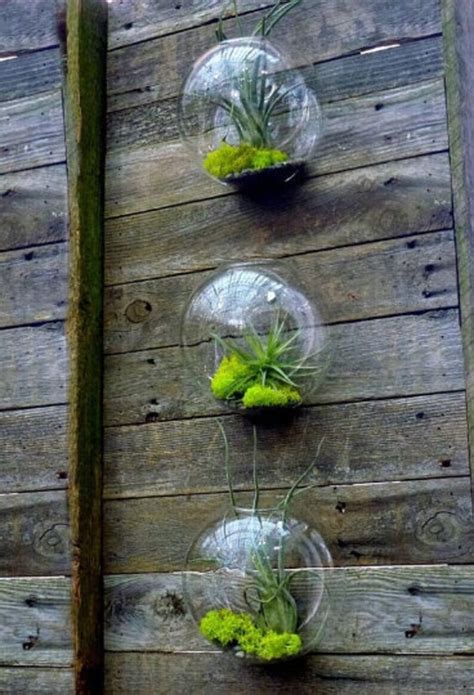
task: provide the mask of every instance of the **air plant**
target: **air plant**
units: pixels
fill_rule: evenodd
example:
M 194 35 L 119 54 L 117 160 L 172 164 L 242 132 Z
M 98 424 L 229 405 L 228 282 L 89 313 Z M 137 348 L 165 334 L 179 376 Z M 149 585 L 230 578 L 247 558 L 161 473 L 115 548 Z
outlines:
M 246 408 L 265 407 L 285 407 L 299 405 L 302 401 L 300 386 L 303 380 L 316 374 L 320 369 L 309 362 L 309 357 L 302 358 L 297 347 L 297 343 L 301 330 L 294 330 L 289 336 L 285 321 L 277 316 L 267 335 L 262 336 L 253 327 L 243 335 L 243 347 L 234 340 L 224 339 L 215 333 L 211 334 L 217 346 L 221 348 L 224 355 L 211 381 L 211 389 L 215 397 L 220 400 L 235 400 Z
M 291 591 L 293 578 L 302 570 L 289 571 L 285 566 L 286 534 L 281 532 L 277 540 L 271 535 L 265 539 L 265 519 L 259 507 L 259 486 L 256 463 L 256 432 L 254 427 L 253 483 L 254 493 L 251 513 L 256 522 L 249 557 L 249 565 L 246 569 L 248 578 L 243 594 L 247 608 L 247 612 L 237 612 L 227 608 L 208 611 L 200 621 L 200 630 L 207 639 L 224 647 L 231 647 L 243 653 L 265 661 L 271 661 L 297 655 L 303 646 L 298 630 L 298 608 L 296 600 Z M 314 460 L 298 478 L 275 508 L 274 514 L 278 516 L 279 529 L 283 529 L 287 523 L 290 506 L 296 494 L 307 491 L 311 486 L 301 486 L 312 471 L 317 461 L 323 441 L 321 440 Z M 219 423 L 225 446 L 225 466 L 232 511 L 235 516 L 239 515 L 229 467 L 229 448 L 223 426 Z M 275 539 L 278 544 L 275 558 Z

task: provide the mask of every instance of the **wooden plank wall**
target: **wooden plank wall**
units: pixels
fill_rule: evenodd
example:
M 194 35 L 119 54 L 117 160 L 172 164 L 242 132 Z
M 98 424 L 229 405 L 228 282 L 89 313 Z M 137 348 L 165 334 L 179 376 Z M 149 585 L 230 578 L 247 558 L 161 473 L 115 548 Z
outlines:
M 0 691 L 7 693 L 66 693 L 72 690 L 70 619 L 70 553 L 66 491 L 68 480 L 66 433 L 68 363 L 64 325 L 67 291 L 67 193 L 61 63 L 58 28 L 61 1 L 31 0 L 26 8 L 24 0 L 12 0 L 0 5 L 0 349 L 1 361 L 0 392 Z
M 105 453 L 106 686 L 109 693 L 340 693 L 362 688 L 364 693 L 457 693 L 474 689 L 474 547 L 465 397 L 447 124 L 441 7 L 438 0 L 305 1 L 274 34 L 321 97 L 327 131 L 303 186 L 257 202 L 211 182 L 195 166 L 178 140 L 175 113 L 181 82 L 196 57 L 214 43 L 215 21 L 223 2 L 138 0 L 110 4 L 108 72 L 108 154 L 106 174 Z M 260 256 L 292 257 L 309 285 L 323 286 L 334 328 L 335 357 L 326 385 L 290 427 L 260 429 L 261 472 L 269 499 L 304 469 L 323 435 L 326 443 L 314 480 L 317 485 L 300 504 L 328 541 L 335 560 L 334 609 L 321 651 L 302 664 L 277 670 L 249 669 L 216 653 L 198 635 L 182 602 L 180 578 L 186 547 L 205 520 L 223 506 L 225 499 L 222 448 L 214 417 L 221 411 L 193 390 L 180 365 L 178 317 L 191 290 L 222 260 Z M 249 485 L 249 423 L 229 413 L 223 417 L 233 450 L 237 486 L 244 491 Z M 242 0 L 244 27 L 253 26 L 268 1 Z M 235 31 L 234 19 L 227 19 L 226 30 Z

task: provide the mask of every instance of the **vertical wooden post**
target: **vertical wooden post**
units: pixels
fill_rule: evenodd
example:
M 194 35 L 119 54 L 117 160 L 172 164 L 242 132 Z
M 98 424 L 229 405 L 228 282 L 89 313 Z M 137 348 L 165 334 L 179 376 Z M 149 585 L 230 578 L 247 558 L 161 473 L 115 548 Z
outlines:
M 461 311 L 462 333 L 465 361 L 471 477 L 474 482 L 474 37 L 474 4 L 472 0 L 443 0 L 443 18 L 450 155 L 451 160 L 455 231 L 456 239 Z
M 67 53 L 65 103 L 69 203 L 70 284 L 68 327 L 70 362 L 69 399 L 70 403 L 69 434 L 69 458 L 70 480 L 69 496 L 72 545 L 72 622 L 75 668 L 75 693 L 88 694 L 102 692 L 103 682 L 102 517 L 102 355 L 103 211 L 105 101 L 105 73 L 107 26 L 107 6 L 104 0 L 67 0 Z

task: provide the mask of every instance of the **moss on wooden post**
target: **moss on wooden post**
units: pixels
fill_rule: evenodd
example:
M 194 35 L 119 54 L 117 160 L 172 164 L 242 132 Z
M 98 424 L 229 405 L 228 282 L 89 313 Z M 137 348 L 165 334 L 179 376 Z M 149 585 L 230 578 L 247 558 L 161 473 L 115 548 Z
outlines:
M 471 472 L 474 476 L 474 40 L 474 6 L 471 0 L 443 0 L 443 29 L 444 33 L 449 136 L 453 195 L 455 232 L 456 238 L 462 329 L 465 363 Z
M 72 547 L 72 620 L 76 693 L 97 693 L 102 691 L 103 665 L 102 587 L 102 520 L 101 501 L 102 479 L 102 360 L 103 210 L 105 94 L 105 78 L 107 11 L 105 0 L 67 0 L 67 52 L 65 100 L 69 208 L 70 276 L 68 331 L 70 358 L 69 398 L 70 402 L 69 435 L 70 485 L 70 512 Z

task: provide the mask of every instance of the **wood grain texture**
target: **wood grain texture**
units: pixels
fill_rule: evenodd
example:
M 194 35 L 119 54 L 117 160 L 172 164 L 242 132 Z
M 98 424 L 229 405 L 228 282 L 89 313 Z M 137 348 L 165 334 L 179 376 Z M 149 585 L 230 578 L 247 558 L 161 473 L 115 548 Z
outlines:
M 69 239 L 70 244 L 68 338 L 70 352 L 68 453 L 69 457 L 69 502 L 72 551 L 72 623 L 75 681 L 75 692 L 81 695 L 93 695 L 102 692 L 103 684 L 102 567 L 102 338 L 103 198 L 105 143 L 105 71 L 107 32 L 107 0 L 67 0 L 67 75 L 65 93 L 66 139 L 68 163 Z
M 0 103 L 0 131 L 2 140 L 0 150 L 0 174 L 7 172 L 61 162 L 65 160 L 63 110 L 60 90 L 32 96 Z
M 435 567 L 339 568 L 327 571 L 325 581 L 331 600 L 331 608 L 322 642 L 317 647 L 317 652 L 336 653 L 378 653 L 433 654 L 472 653 L 474 646 L 474 571 L 472 567 Z M 106 649 L 110 651 L 193 652 L 214 652 L 219 651 L 200 636 L 183 599 L 181 575 L 152 574 L 106 577 Z
M 387 161 L 446 149 L 447 141 L 444 87 L 442 80 L 433 80 L 428 82 L 340 101 L 328 104 L 324 110 L 325 134 L 307 167 L 308 175 L 321 175 Z M 108 152 L 108 176 L 106 184 L 106 217 L 113 217 L 202 199 L 223 196 L 227 190 L 218 182 L 211 180 L 190 157 L 188 149 L 179 141 L 170 141 L 162 144 L 145 144 L 128 149 L 118 147 Z
M 471 451 L 471 469 L 474 477 L 474 241 L 473 237 L 474 225 L 474 129 L 473 125 L 474 113 L 474 48 L 472 42 L 472 34 L 474 30 L 474 9 L 470 3 L 463 0 L 456 3 L 451 0 L 443 0 L 444 15 L 445 49 L 447 76 L 447 92 L 450 147 L 457 244 L 463 344 L 464 348 L 469 427 L 469 436 Z
M 400 0 L 389 5 L 383 0 L 375 0 L 361 7 L 348 0 L 335 3 L 330 0 L 301 3 L 272 33 L 272 42 L 284 48 L 292 67 L 303 66 L 357 52 L 364 48 L 432 35 L 441 32 L 440 4 L 431 0 Z M 178 94 L 181 83 L 198 57 L 216 44 L 215 34 L 216 24 L 208 23 L 188 31 L 176 33 L 110 52 L 108 66 L 108 91 L 110 95 L 155 86 L 155 96 L 161 99 Z M 262 13 L 258 12 L 242 17 L 242 34 L 253 30 Z M 149 2 L 144 6 L 145 12 L 153 4 L 153 15 L 165 21 L 167 17 L 163 10 L 164 2 Z M 235 19 L 229 19 L 225 24 L 225 31 L 230 37 L 238 34 Z M 179 11 L 188 19 L 192 17 L 189 1 Z M 216 16 L 215 3 L 206 3 L 206 7 Z M 192 7 L 198 10 L 205 4 L 200 0 L 197 4 L 193 2 Z M 179 26 L 176 22 L 171 29 L 175 32 Z M 133 28 L 123 30 L 130 36 Z M 153 32 L 153 19 L 148 25 Z
M 55 165 L 23 172 L 9 173 L 0 176 L 0 249 L 4 250 L 64 240 L 67 235 L 66 202 L 66 167 L 62 165 Z
M 436 154 L 308 180 L 302 186 L 257 200 L 232 195 L 217 199 L 110 220 L 106 224 L 105 278 L 107 284 L 112 284 L 193 271 L 214 266 L 234 258 L 247 259 L 262 256 L 283 256 L 390 237 L 399 237 L 415 232 L 448 228 L 452 224 L 449 162 L 446 154 Z
M 452 232 L 440 232 L 399 240 L 378 242 L 294 257 L 289 263 L 298 279 L 307 289 L 307 295 L 318 304 L 318 297 L 323 297 L 327 315 L 331 323 L 399 314 L 458 305 L 454 241 Z M 178 344 L 180 340 L 180 326 L 175 317 L 182 315 L 191 294 L 199 285 L 210 277 L 211 272 L 207 272 L 141 282 L 110 288 L 105 292 L 105 353 L 111 353 Z
M 0 253 L 0 327 L 10 326 L 61 319 L 65 318 L 66 310 L 67 282 L 67 249 L 65 243 L 30 248 L 26 251 L 13 251 Z
M 294 506 L 294 514 L 302 518 L 319 531 L 327 543 L 336 565 L 425 564 L 440 562 L 472 563 L 474 558 L 474 541 L 472 509 L 468 478 L 368 484 L 315 488 L 299 496 Z M 221 516 L 227 504 L 228 494 L 194 495 L 183 497 L 149 498 L 108 501 L 105 506 L 105 567 L 107 573 L 126 573 L 182 570 L 187 548 L 205 522 Z M 262 508 L 272 506 L 279 497 L 275 491 L 262 496 Z
M 70 580 L 64 577 L 30 578 L 0 579 L 0 666 L 69 666 L 72 658 L 69 611 L 70 595 Z M 21 684 L 23 675 L 24 683 L 30 687 L 42 683 L 40 670 L 36 679 L 23 670 L 19 674 L 0 667 L 0 687 L 4 693 L 29 693 L 38 691 L 29 689 L 23 690 L 4 690 L 6 682 L 11 686 L 16 683 Z M 64 682 L 64 676 L 58 676 L 57 683 Z M 11 676 L 11 683 L 7 680 Z M 60 692 L 54 690 L 48 692 Z
M 12 692 L 23 695 L 30 693 L 34 693 L 37 695 L 66 695 L 73 692 L 73 674 L 72 669 L 66 668 L 42 668 L 0 667 L 0 688 L 5 692 Z
M 419 315 L 380 319 L 333 326 L 331 331 L 333 355 L 325 382 L 310 400 L 314 404 L 344 402 L 355 400 L 414 395 L 464 389 L 463 360 L 457 310 L 440 310 Z M 216 414 L 224 412 L 224 406 L 213 399 L 209 391 L 197 387 L 191 374 L 185 370 L 180 349 L 175 347 L 108 356 L 105 365 L 105 408 L 104 417 L 106 425 L 130 424 Z
M 239 695 L 256 691 L 261 695 L 273 695 L 277 693 L 284 695 L 315 695 L 353 695 L 358 689 L 365 695 L 401 695 L 406 692 L 427 695 L 437 695 L 441 691 L 449 695 L 471 691 L 474 677 L 474 661 L 472 657 L 361 656 L 317 655 L 279 668 L 263 669 L 240 664 L 237 660 L 214 654 L 193 653 L 176 655 L 149 653 L 107 653 L 106 658 L 106 688 L 110 695 L 135 693 L 139 695 L 183 695 L 188 692 L 198 695 Z
M 24 0 L 9 0 L 0 5 L 0 26 L 2 30 L 1 35 L 0 53 L 4 53 L 20 51 L 30 51 L 59 44 L 57 29 L 58 13 L 64 5 L 64 0 L 31 0 L 29 4 L 29 11 L 25 12 Z
M 46 50 L 20 54 L 13 59 L 0 61 L 0 101 L 4 101 L 26 97 L 60 88 L 62 84 L 61 59 L 58 47 Z
M 33 575 L 46 576 L 70 573 L 69 527 L 65 491 L 52 491 L 15 494 L 0 494 L 0 572 L 2 576 L 28 576 Z
M 66 430 L 67 410 L 66 406 L 57 406 L 4 412 L 0 412 L 1 449 L 0 456 L 0 467 L 2 472 L 0 482 L 0 493 L 39 490 L 62 489 L 67 486 L 68 476 L 66 445 Z
M 0 331 L 0 350 L 2 365 L 0 377 L 0 409 L 10 409 L 43 405 L 60 404 L 66 402 L 67 363 L 66 346 L 63 322 L 59 321 L 30 327 L 7 329 Z
M 320 440 L 324 437 L 324 444 L 313 477 L 314 484 L 325 485 L 336 483 L 361 482 L 467 475 L 469 471 L 464 393 L 459 393 L 305 409 L 289 422 L 266 423 L 258 428 L 258 458 L 260 483 L 266 487 L 291 486 L 297 475 L 300 463 L 316 452 Z M 222 491 L 226 489 L 224 471 L 219 462 L 223 460 L 222 438 L 214 419 L 191 420 L 107 429 L 105 435 L 105 472 L 104 495 L 105 499 Z M 230 446 L 234 488 L 249 489 L 252 472 L 252 424 L 239 416 L 231 416 L 223 422 Z
M 442 40 L 437 36 L 396 46 L 388 50 L 372 53 L 352 55 L 302 68 L 301 73 L 309 87 L 313 88 L 324 109 L 326 103 L 404 86 L 444 76 Z M 163 100 L 157 100 L 156 87 L 150 87 L 143 90 L 136 90 L 108 97 L 109 147 L 128 146 L 148 141 L 161 142 L 179 137 L 177 117 L 178 95 L 171 96 Z

